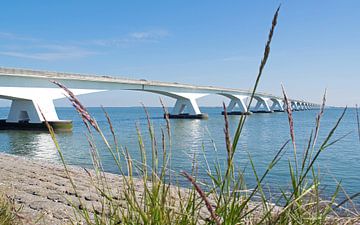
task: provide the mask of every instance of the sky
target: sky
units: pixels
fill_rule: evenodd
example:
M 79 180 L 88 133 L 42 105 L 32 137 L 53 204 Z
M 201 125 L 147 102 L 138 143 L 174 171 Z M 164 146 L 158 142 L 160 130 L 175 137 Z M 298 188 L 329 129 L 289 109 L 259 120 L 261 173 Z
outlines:
M 280 3 L 281 8 L 271 48 L 270 56 L 259 86 L 259 90 L 281 96 L 281 83 L 291 98 L 302 99 L 313 102 L 320 102 L 325 89 L 327 89 L 327 104 L 334 106 L 353 106 L 359 103 L 360 89 L 360 61 L 360 0 L 337 1 L 331 0 L 276 1 L 264 0 L 253 1 L 173 0 L 142 1 L 138 0 L 108 1 L 71 0 L 53 1 L 31 1 L 5 0 L 0 2 L 0 66 L 44 70 L 118 76 L 131 78 L 245 89 L 251 88 L 254 83 L 273 15 Z M 94 94 L 80 97 L 87 106 L 140 106 L 141 101 L 148 106 L 159 106 L 159 96 L 155 94 L 129 91 L 114 91 L 106 93 Z M 208 96 L 198 101 L 201 106 L 221 106 L 222 101 L 228 101 L 220 96 Z M 9 105 L 10 101 L 0 100 L 0 106 Z M 55 103 L 60 106 L 67 104 L 63 99 Z M 173 100 L 164 97 L 167 104 L 173 104 Z

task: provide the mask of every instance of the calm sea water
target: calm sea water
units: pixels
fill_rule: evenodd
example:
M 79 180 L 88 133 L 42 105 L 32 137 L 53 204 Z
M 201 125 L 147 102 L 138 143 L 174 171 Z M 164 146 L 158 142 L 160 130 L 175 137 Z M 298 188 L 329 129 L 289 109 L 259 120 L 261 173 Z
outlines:
M 190 170 L 193 157 L 195 156 L 199 162 L 199 176 L 205 179 L 206 175 L 203 151 L 211 165 L 217 157 L 221 163 L 226 164 L 226 154 L 223 127 L 224 123 L 220 108 L 202 108 L 202 111 L 209 114 L 209 120 L 171 120 L 172 142 L 172 167 L 175 171 Z M 360 143 L 357 129 L 356 114 L 354 109 L 349 109 L 334 135 L 333 140 L 348 134 L 347 136 L 324 151 L 318 161 L 318 167 L 323 176 L 321 184 L 324 188 L 324 193 L 330 194 L 335 188 L 335 179 L 341 182 L 348 193 L 352 194 L 360 191 Z M 254 114 L 249 116 L 240 140 L 236 156 L 236 163 L 239 167 L 244 168 L 247 176 L 247 182 L 250 187 L 255 183 L 249 163 L 248 151 L 254 161 L 259 174 L 263 172 L 278 150 L 290 137 L 287 117 L 286 113 L 273 113 L 271 114 Z M 34 159 L 43 159 L 59 163 L 59 157 L 50 137 L 47 133 L 30 131 L 0 131 L 0 152 L 24 156 Z M 133 158 L 139 159 L 139 149 L 137 139 L 136 126 L 140 127 L 147 149 L 150 150 L 146 117 L 142 108 L 107 108 L 114 125 L 120 144 L 127 147 Z M 61 119 L 73 120 L 74 127 L 72 133 L 58 133 L 59 141 L 66 160 L 70 164 L 91 167 L 91 160 L 89 154 L 89 147 L 82 122 L 72 108 L 58 108 L 58 114 Z M 300 158 L 304 150 L 311 132 L 314 128 L 317 109 L 308 111 L 294 112 L 294 118 L 297 149 Z M 293 160 L 293 151 L 291 145 L 287 145 L 285 154 L 282 159 L 269 175 L 266 181 L 270 188 L 276 190 L 280 187 L 285 187 L 290 184 L 289 177 L 288 160 Z M 344 109 L 331 108 L 326 110 L 322 120 L 318 146 L 322 143 Z M 157 136 L 160 137 L 160 128 L 165 126 L 161 108 L 148 108 Z M 103 128 L 110 141 L 110 133 L 104 116 L 100 108 L 90 108 L 89 110 Z M 117 168 L 109 154 L 103 149 L 101 156 L 106 170 L 114 173 L 118 172 Z M 240 116 L 229 116 L 231 132 L 234 133 Z M 0 118 L 5 118 L 10 108 L 0 108 Z

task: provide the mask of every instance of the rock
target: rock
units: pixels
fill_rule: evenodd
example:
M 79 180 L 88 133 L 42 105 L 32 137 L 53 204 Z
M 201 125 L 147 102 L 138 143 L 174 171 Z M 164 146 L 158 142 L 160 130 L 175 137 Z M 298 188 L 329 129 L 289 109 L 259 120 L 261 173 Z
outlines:
M 29 206 L 31 209 L 39 211 L 44 210 L 45 206 L 47 203 L 46 201 L 34 201 L 36 202 L 31 202 L 29 205 Z

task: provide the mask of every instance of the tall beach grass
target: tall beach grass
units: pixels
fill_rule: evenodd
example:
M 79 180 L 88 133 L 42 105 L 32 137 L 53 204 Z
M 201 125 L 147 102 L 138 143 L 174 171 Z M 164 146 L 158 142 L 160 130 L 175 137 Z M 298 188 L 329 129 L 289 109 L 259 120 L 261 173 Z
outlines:
M 21 209 L 21 207 L 16 207 L 14 201 L 9 197 L 2 193 L 0 193 L 0 224 L 3 225 L 14 225 L 19 223 L 19 216 L 18 214 Z

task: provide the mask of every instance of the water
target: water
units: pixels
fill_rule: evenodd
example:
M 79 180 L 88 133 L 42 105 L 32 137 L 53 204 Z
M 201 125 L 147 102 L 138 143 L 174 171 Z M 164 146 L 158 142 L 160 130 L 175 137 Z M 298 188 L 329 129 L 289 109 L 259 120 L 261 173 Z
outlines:
M 217 157 L 222 164 L 226 163 L 226 154 L 223 127 L 224 123 L 223 118 L 220 114 L 222 108 L 202 108 L 203 112 L 209 114 L 209 120 L 171 120 L 172 142 L 172 166 L 175 171 L 190 170 L 194 154 L 199 162 L 199 176 L 204 179 L 206 175 L 203 153 L 211 165 Z M 360 191 L 360 145 L 357 128 L 356 113 L 355 109 L 348 109 L 347 113 L 336 131 L 332 140 L 348 135 L 324 151 L 320 156 L 317 165 L 322 175 L 321 185 L 325 188 L 324 193 L 328 195 L 334 191 L 336 183 L 334 179 L 341 181 L 345 189 L 350 195 Z M 254 161 L 259 174 L 263 172 L 278 150 L 290 137 L 287 117 L 286 113 L 273 113 L 271 114 L 254 114 L 249 116 L 239 143 L 238 150 L 235 159 L 237 165 L 245 169 L 249 186 L 253 186 L 255 182 L 249 163 L 248 151 Z M 60 159 L 50 137 L 47 133 L 30 131 L 0 131 L 0 152 L 24 156 L 34 159 L 43 159 L 59 163 Z M 142 108 L 136 107 L 132 108 L 107 108 L 121 145 L 127 147 L 133 158 L 139 159 L 139 148 L 137 140 L 136 126 L 139 127 L 144 138 L 147 149 L 151 146 L 149 142 L 146 117 Z M 81 120 L 72 108 L 58 108 L 59 118 L 73 120 L 73 133 L 59 133 L 58 138 L 67 163 L 91 168 L 91 160 L 89 154 L 89 147 L 83 124 Z M 305 148 L 312 129 L 314 129 L 317 110 L 294 112 L 294 120 L 298 157 L 300 157 Z M 293 160 L 293 152 L 291 145 L 287 145 L 285 154 L 282 159 L 269 175 L 266 182 L 272 190 L 276 190 L 280 187 L 286 187 L 289 183 L 288 159 Z M 318 144 L 322 143 L 344 109 L 326 109 L 321 125 Z M 165 121 L 162 117 L 162 108 L 148 108 L 160 144 L 161 127 L 165 129 Z M 101 108 L 89 108 L 90 113 L 97 119 L 110 141 L 111 135 Z M 117 173 L 118 171 L 110 155 L 103 149 L 101 155 L 106 171 Z M 229 116 L 230 128 L 233 135 L 239 120 L 239 116 Z M 8 108 L 0 108 L 0 118 L 5 118 L 9 110 Z

